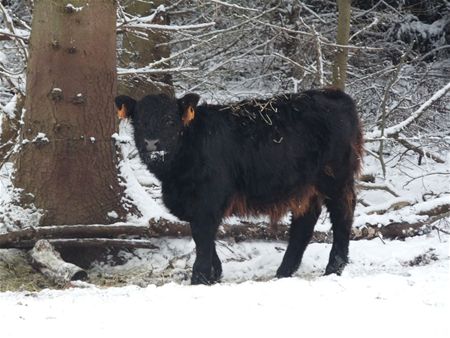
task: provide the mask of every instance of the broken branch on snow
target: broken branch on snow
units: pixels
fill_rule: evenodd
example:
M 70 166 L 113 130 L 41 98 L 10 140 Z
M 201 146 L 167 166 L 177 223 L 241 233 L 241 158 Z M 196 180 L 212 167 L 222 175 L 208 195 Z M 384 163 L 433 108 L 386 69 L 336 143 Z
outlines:
M 48 240 L 38 240 L 35 244 L 32 250 L 30 250 L 30 255 L 32 259 L 32 264 L 46 276 L 60 285 L 63 285 L 71 281 L 87 279 L 87 274 L 85 270 L 73 264 L 65 262 L 60 255 L 50 243 Z

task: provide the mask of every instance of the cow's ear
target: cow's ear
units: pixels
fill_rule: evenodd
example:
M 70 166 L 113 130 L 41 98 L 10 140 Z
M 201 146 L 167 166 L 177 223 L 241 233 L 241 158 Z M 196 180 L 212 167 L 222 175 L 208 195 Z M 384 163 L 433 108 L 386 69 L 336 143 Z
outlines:
M 117 96 L 115 99 L 115 103 L 117 108 L 117 114 L 119 118 L 120 119 L 124 119 L 130 117 L 132 117 L 134 113 L 136 105 L 136 100 L 128 96 L 122 95 L 121 96 Z
M 190 93 L 186 95 L 178 100 L 178 104 L 182 122 L 184 126 L 187 126 L 194 120 L 196 111 L 197 105 L 200 99 L 199 95 L 192 93 Z

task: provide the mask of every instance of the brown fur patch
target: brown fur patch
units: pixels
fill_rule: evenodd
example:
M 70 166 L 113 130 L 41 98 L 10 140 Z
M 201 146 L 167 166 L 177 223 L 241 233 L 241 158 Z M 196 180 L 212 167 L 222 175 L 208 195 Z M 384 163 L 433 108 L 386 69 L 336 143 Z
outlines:
M 268 215 L 272 226 L 276 225 L 282 217 L 290 211 L 291 211 L 294 217 L 299 217 L 306 213 L 309 209 L 311 199 L 319 194 L 317 190 L 314 186 L 310 186 L 302 190 L 298 195 L 297 195 L 276 203 L 268 205 L 260 206 L 251 205 L 245 196 L 241 195 L 235 195 L 230 201 L 224 216 L 228 217 L 233 215 L 238 216 L 249 216 Z
M 356 195 L 352 186 L 348 186 L 345 190 L 344 193 L 345 211 L 345 216 L 348 218 L 353 217 L 354 210 L 356 203 Z
M 188 126 L 190 123 L 195 117 L 195 112 L 192 106 L 188 106 L 185 111 L 182 117 L 182 121 L 184 126 Z
M 126 107 L 123 103 L 121 107 L 117 112 L 117 115 L 119 119 L 126 119 L 128 116 L 128 112 Z

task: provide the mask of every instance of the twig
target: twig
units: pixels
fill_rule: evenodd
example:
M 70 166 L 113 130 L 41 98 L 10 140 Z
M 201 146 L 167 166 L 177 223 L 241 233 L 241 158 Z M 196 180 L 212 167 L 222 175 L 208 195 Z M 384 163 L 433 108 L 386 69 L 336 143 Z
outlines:
M 431 227 L 433 228 L 431 229 L 436 230 L 439 232 L 441 232 L 445 234 L 450 235 L 450 232 L 444 230 L 436 226 Z
M 181 26 L 173 25 L 162 25 L 158 24 L 138 23 L 140 22 L 134 23 L 129 22 L 119 26 L 121 28 L 116 31 L 121 32 L 127 30 L 147 30 L 166 31 L 175 32 L 187 30 L 196 30 L 208 28 L 215 26 L 215 22 L 203 23 L 204 24 L 188 25 Z
M 212 0 L 209 2 L 211 2 L 228 7 L 229 7 L 241 10 L 251 11 L 256 12 L 260 12 L 260 10 L 246 7 L 243 7 L 235 4 L 231 4 L 223 1 L 216 0 Z
M 147 66 L 145 67 L 133 69 L 119 68 L 117 70 L 117 74 L 120 76 L 130 75 L 137 74 L 166 74 L 171 73 L 190 72 L 194 72 L 199 70 L 198 68 L 194 67 L 188 67 L 184 68 L 182 67 L 170 68 L 166 68 L 152 69 Z
M 379 20 L 378 17 L 375 17 L 374 21 L 368 25 L 366 26 L 362 29 L 355 33 L 351 36 L 350 35 L 349 41 L 350 41 L 355 37 L 365 31 L 369 29 L 373 26 L 377 24 L 378 24 Z
M 450 175 L 450 172 L 434 172 L 432 173 L 428 173 L 423 175 L 417 176 L 419 177 L 414 177 L 408 181 L 402 186 L 405 187 L 415 180 L 428 176 L 435 175 Z
M 368 190 L 383 190 L 387 192 L 396 197 L 397 197 L 401 196 L 396 192 L 393 189 L 393 188 L 385 184 L 377 184 L 364 182 L 360 182 L 357 184 L 357 188 L 359 189 Z
M 282 59 L 287 61 L 298 67 L 304 71 L 311 74 L 315 74 L 315 72 L 314 71 L 307 68 L 295 61 L 285 56 L 275 52 L 274 51 L 273 55 L 278 57 L 282 58 Z
M 311 9 L 305 4 L 301 1 L 299 1 L 299 5 L 315 17 L 324 24 L 327 24 L 325 20 L 324 20 L 315 12 Z
M 432 159 L 433 160 L 438 163 L 445 163 L 445 160 L 438 155 L 425 150 L 423 150 L 418 146 L 411 143 L 404 139 L 401 139 L 394 135 L 393 139 L 394 139 L 399 143 L 408 149 L 413 151 L 422 156 L 424 156 Z

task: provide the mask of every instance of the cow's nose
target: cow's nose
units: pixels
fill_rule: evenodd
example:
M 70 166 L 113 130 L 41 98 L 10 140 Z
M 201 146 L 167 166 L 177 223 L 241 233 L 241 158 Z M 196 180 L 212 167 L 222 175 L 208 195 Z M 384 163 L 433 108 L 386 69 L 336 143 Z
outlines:
M 146 150 L 149 151 L 155 151 L 159 150 L 160 147 L 159 146 L 160 144 L 159 139 L 145 139 Z

